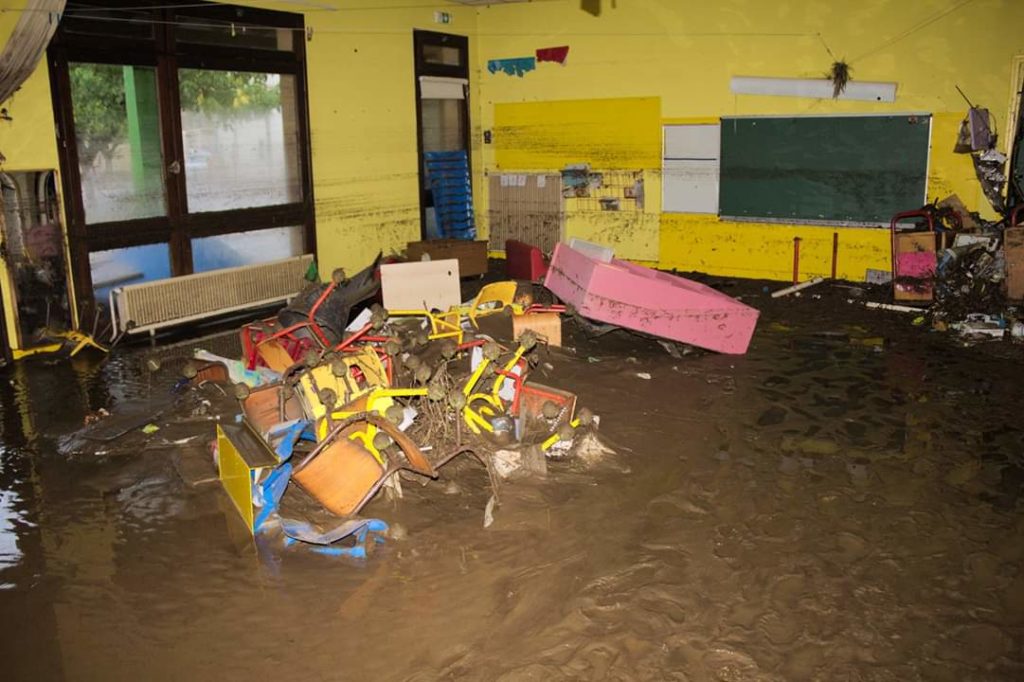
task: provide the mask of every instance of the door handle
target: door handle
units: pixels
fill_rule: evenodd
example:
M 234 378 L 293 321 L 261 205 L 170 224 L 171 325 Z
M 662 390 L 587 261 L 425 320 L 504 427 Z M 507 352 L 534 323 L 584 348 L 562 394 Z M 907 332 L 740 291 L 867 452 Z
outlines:
M 180 174 L 181 170 L 181 165 L 179 161 L 175 159 L 168 167 L 168 172 L 174 175 Z

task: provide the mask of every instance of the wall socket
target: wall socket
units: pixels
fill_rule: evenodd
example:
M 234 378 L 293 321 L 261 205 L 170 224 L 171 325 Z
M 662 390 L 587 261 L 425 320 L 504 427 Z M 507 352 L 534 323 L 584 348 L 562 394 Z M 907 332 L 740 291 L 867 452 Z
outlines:
M 442 11 L 434 11 L 434 22 L 440 24 L 451 24 L 451 17 L 450 13 Z

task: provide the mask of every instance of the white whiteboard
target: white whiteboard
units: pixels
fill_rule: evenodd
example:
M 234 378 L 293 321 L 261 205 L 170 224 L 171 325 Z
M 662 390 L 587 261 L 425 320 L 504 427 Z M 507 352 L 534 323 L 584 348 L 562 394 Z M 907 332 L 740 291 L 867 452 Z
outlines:
M 720 126 L 717 122 L 713 124 L 679 125 L 664 125 L 664 159 L 718 159 L 720 152 Z
M 665 125 L 663 129 L 663 212 L 678 213 L 718 213 L 720 138 L 720 124 Z

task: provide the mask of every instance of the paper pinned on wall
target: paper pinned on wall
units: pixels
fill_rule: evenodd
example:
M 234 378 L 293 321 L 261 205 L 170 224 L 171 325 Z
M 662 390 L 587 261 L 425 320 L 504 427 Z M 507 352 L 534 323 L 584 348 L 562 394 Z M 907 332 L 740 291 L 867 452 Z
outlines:
M 501 187 L 508 187 L 509 185 L 509 176 L 503 174 L 501 175 L 500 176 L 500 183 Z
M 517 182 L 515 184 L 519 187 L 526 187 L 527 176 L 525 174 L 521 174 L 516 177 Z
M 524 57 L 520 58 L 513 58 L 488 60 L 488 71 L 492 74 L 496 73 L 500 71 L 510 76 L 523 77 L 525 73 L 536 69 L 536 57 Z
M 536 185 L 538 189 L 546 187 L 546 175 L 537 175 L 536 178 Z
M 541 48 L 536 50 L 536 56 L 537 62 L 552 62 L 560 64 L 564 67 L 569 50 L 569 46 L 561 46 L 557 47 Z

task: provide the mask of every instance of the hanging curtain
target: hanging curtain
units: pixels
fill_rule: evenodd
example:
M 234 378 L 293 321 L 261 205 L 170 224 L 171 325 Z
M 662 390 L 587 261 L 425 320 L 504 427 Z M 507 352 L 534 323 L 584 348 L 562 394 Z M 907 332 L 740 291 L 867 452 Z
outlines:
M 5 102 L 24 82 L 32 73 L 43 55 L 56 28 L 65 6 L 66 0 L 27 0 L 26 5 L 0 56 L 0 103 Z

